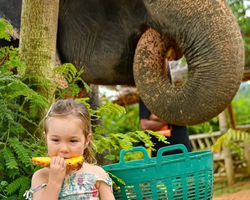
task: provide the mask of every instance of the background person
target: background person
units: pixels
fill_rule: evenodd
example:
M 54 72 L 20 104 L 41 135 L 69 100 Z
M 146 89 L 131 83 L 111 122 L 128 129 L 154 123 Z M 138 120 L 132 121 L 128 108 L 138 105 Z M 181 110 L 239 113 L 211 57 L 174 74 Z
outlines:
M 164 127 L 168 127 L 168 130 L 172 133 L 168 134 L 164 134 L 167 138 L 167 142 L 168 140 L 169 144 L 167 144 L 161 141 L 158 141 L 158 138 L 153 136 L 152 135 L 151 140 L 154 144 L 153 148 L 157 150 L 152 152 L 151 156 L 156 158 L 157 152 L 160 148 L 165 146 L 177 144 L 181 144 L 185 145 L 188 151 L 192 151 L 191 143 L 189 139 L 189 133 L 187 127 L 188 126 L 182 126 L 172 125 L 165 122 L 157 117 L 156 115 L 152 114 L 141 99 L 139 99 L 139 109 L 140 125 L 142 130 L 146 130 L 157 131 L 161 132 L 160 130 Z M 180 150 L 172 150 L 174 151 L 169 151 L 163 154 L 166 155 L 179 153 L 183 152 Z

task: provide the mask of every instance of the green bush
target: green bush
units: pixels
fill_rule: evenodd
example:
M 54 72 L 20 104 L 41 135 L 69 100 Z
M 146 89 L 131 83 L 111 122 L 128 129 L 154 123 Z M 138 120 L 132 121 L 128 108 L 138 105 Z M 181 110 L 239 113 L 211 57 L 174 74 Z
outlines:
M 243 82 L 240 88 L 232 102 L 235 119 L 236 124 L 239 125 L 243 125 L 250 124 L 250 87 L 250 83 L 248 82 Z

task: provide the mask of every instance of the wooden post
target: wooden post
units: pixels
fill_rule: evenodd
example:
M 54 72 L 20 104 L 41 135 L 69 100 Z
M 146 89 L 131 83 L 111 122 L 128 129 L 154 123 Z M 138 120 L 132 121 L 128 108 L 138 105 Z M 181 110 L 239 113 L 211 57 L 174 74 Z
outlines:
M 248 141 L 247 140 L 246 138 L 243 142 L 244 149 L 243 154 L 244 152 L 244 158 L 246 161 L 246 169 L 248 176 L 250 173 L 250 146 Z M 246 125 L 240 125 L 236 127 L 238 131 L 239 130 L 246 131 L 249 135 L 250 133 L 250 124 Z
M 225 168 L 228 184 L 229 186 L 235 183 L 234 170 L 233 166 L 233 162 L 231 154 L 231 150 L 227 147 L 224 144 L 223 146 L 223 153 L 225 157 L 224 159 L 225 163 Z M 218 115 L 219 119 L 220 131 L 223 133 L 227 132 L 228 128 L 226 118 L 226 114 L 224 110 L 223 112 Z M 234 120 L 231 119 L 234 119 L 232 113 L 232 107 L 229 106 L 228 108 L 229 112 L 230 120 L 231 125 L 234 124 Z
M 236 126 L 234 114 L 232 104 L 231 103 L 229 104 L 227 110 L 228 108 L 228 113 L 229 115 L 231 128 L 235 130 L 236 128 Z
M 225 159 L 225 166 L 226 174 L 228 182 L 228 184 L 229 186 L 235 183 L 234 173 L 233 164 L 232 158 L 231 156 L 231 152 L 229 148 L 225 146 L 223 146 L 223 152 L 225 157 L 224 161 Z
M 246 169 L 247 167 L 247 173 L 250 174 L 250 153 L 249 148 L 250 148 L 249 144 L 245 139 L 244 141 L 244 157 L 246 161 L 246 166 L 247 164 Z
M 228 128 L 227 129 L 228 125 L 227 127 L 226 113 L 225 110 L 218 115 L 219 120 L 219 124 L 221 133 L 225 133 L 226 132 Z

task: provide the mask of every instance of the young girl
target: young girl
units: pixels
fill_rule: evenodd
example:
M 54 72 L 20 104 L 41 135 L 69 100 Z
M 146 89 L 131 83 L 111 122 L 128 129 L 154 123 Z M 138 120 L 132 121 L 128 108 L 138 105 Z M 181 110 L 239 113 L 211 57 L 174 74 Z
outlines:
M 49 110 L 45 118 L 45 133 L 48 149 L 48 153 L 51 158 L 50 168 L 43 168 L 35 172 L 32 178 L 31 189 L 27 191 L 24 195 L 26 199 L 33 200 L 91 200 L 113 200 L 115 199 L 112 192 L 112 183 L 106 172 L 100 167 L 93 164 L 95 160 L 91 153 L 91 138 L 92 140 L 91 129 L 90 116 L 86 107 L 83 103 L 75 101 L 72 99 L 68 99 L 64 100 L 60 100 L 53 104 Z M 78 171 L 67 171 L 65 159 L 75 157 L 84 155 L 84 162 L 81 169 Z

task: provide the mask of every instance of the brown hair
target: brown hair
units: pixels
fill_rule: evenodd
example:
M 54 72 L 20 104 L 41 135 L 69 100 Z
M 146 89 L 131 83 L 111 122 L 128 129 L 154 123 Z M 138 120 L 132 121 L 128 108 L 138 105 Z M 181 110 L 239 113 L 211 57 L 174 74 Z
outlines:
M 76 101 L 72 99 L 61 99 L 54 103 L 53 103 L 45 117 L 45 124 L 44 130 L 45 128 L 45 133 L 46 135 L 48 131 L 47 122 L 48 118 L 53 117 L 62 117 L 70 115 L 72 115 L 82 120 L 85 129 L 82 131 L 86 139 L 89 134 L 91 134 L 91 120 L 89 112 L 86 106 L 82 102 Z M 83 155 L 85 160 L 89 163 L 96 163 L 96 160 L 93 155 L 94 154 L 93 149 L 94 144 L 91 140 L 89 144 L 87 147 L 84 151 Z

